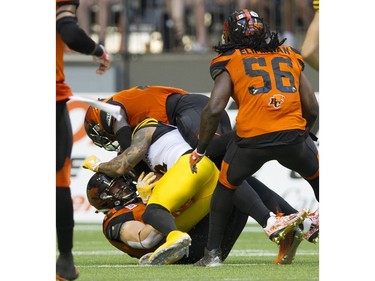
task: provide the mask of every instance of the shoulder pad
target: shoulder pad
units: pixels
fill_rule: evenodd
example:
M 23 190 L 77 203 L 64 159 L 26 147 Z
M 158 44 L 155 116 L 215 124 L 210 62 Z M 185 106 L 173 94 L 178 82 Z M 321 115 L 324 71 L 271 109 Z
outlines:
M 150 126 L 154 126 L 158 124 L 159 123 L 156 119 L 152 118 L 147 118 L 141 122 L 137 125 L 133 131 L 132 136 L 133 139 L 135 133 L 141 128 Z

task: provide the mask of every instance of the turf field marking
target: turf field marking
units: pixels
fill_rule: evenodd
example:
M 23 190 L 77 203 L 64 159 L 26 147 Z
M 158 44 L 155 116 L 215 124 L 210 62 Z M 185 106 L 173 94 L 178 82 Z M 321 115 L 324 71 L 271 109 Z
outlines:
M 252 257 L 271 256 L 277 256 L 276 252 L 260 250 L 232 250 L 229 256 L 242 257 Z M 104 256 L 117 255 L 124 255 L 124 253 L 120 251 L 115 250 L 111 251 L 73 251 L 73 254 L 79 256 L 83 256 L 100 255 Z M 299 250 L 298 252 L 298 256 L 316 256 L 320 255 L 318 251 L 311 251 Z
M 79 268 L 138 268 L 143 266 L 141 265 L 135 264 L 129 265 L 119 264 L 117 265 L 112 264 L 108 265 L 80 265 Z M 235 266 L 239 267 L 246 266 L 268 266 L 271 264 L 267 263 L 249 263 L 233 264 L 225 263 L 224 266 Z M 166 266 L 192 266 L 191 264 L 187 264 L 185 265 L 163 265 Z

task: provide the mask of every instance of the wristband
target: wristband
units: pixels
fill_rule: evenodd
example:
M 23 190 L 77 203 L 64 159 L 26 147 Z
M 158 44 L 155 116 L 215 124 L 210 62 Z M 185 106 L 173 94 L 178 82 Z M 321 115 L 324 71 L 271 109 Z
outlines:
M 104 52 L 104 47 L 101 45 L 97 44 L 93 52 L 92 51 L 92 55 L 93 55 L 100 58 L 104 53 L 105 51 Z
M 206 151 L 206 150 L 201 147 L 203 146 L 198 143 L 197 148 L 195 150 L 198 155 L 201 156 L 205 155 Z M 202 151 L 204 152 L 201 152 Z

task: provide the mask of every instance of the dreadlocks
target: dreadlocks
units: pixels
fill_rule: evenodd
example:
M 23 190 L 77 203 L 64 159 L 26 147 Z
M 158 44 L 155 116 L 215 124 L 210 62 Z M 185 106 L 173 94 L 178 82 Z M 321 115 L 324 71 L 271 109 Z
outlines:
M 266 52 L 273 52 L 286 41 L 286 37 L 279 42 L 278 33 L 272 32 L 267 33 L 263 33 L 259 35 L 255 35 L 248 37 L 244 37 L 241 43 L 232 43 L 222 44 L 221 42 L 216 46 L 214 46 L 214 50 L 219 53 L 223 53 L 232 49 L 238 49 L 249 48 L 255 51 Z M 268 43 L 267 41 L 268 37 L 269 39 Z

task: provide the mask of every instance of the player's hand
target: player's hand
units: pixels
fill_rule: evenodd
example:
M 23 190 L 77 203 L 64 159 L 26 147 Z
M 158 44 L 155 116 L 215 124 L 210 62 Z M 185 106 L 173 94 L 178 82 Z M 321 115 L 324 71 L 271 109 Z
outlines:
M 144 204 L 148 204 L 147 203 L 151 195 L 153 189 L 157 182 L 156 180 L 155 182 L 156 176 L 153 172 L 149 172 L 145 177 L 145 172 L 142 172 L 138 179 L 136 188 Z
M 90 155 L 92 156 L 87 157 L 84 161 L 82 165 L 83 168 L 91 170 L 95 172 L 98 172 L 99 166 L 101 164 L 101 160 L 94 155 Z
M 106 51 L 103 45 L 99 45 L 100 49 L 101 47 L 103 51 L 103 55 L 100 57 L 99 58 L 94 56 L 94 62 L 99 62 L 99 66 L 96 71 L 97 74 L 101 75 L 105 73 L 111 66 L 111 58 L 109 54 Z
M 190 154 L 189 165 L 190 163 L 190 168 L 192 172 L 193 173 L 197 173 L 197 168 L 196 166 L 199 161 L 203 158 L 205 154 L 204 153 L 202 154 L 198 153 L 196 149 Z

